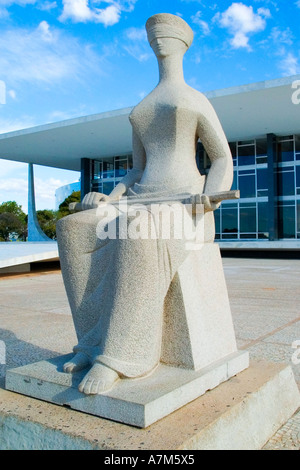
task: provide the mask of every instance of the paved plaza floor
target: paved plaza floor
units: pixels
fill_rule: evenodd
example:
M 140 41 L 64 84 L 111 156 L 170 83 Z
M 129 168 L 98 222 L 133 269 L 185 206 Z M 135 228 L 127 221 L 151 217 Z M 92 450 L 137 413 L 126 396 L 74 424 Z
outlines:
M 300 388 L 300 260 L 288 259 L 223 258 L 223 262 L 239 349 L 249 349 L 251 359 L 257 360 L 261 359 L 276 362 L 282 362 L 291 365 L 298 385 Z M 6 365 L 0 365 L 0 377 L 4 378 L 6 367 L 14 367 L 71 352 L 73 346 L 76 342 L 76 337 L 60 271 L 56 270 L 25 274 L 0 276 L 0 340 L 5 343 L 6 353 Z M 298 411 L 268 443 L 264 449 L 281 449 L 300 450 L 300 411 Z M 296 341 L 299 341 L 299 346 L 296 350 Z M 0 386 L 4 386 L 3 379 Z

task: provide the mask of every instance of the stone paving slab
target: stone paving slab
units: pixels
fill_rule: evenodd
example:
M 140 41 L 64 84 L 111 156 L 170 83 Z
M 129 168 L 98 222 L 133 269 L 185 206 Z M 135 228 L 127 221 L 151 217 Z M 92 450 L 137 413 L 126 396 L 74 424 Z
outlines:
M 292 357 L 296 350 L 292 348 L 292 343 L 300 339 L 300 260 L 293 260 L 224 258 L 223 262 L 239 349 L 249 349 L 250 358 L 256 360 L 262 359 L 291 365 L 297 382 L 300 388 L 300 364 L 293 364 Z M 7 367 L 14 367 L 60 355 L 69 353 L 76 342 L 76 337 L 60 271 L 0 277 L 0 340 L 5 341 L 7 361 Z M 266 447 L 300 449 L 299 427 L 300 411 L 274 437 Z M 5 374 L 5 366 L 0 364 L 0 376 Z

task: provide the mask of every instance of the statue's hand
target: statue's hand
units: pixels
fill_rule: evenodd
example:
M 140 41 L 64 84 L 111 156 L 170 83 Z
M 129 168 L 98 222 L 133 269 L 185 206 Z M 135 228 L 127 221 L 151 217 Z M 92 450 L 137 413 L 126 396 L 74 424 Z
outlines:
M 215 203 L 211 201 L 210 196 L 203 194 L 201 196 L 201 202 L 204 206 L 204 213 L 212 211 L 214 211 L 219 208 L 219 207 L 221 203 Z
M 104 194 L 95 192 L 91 192 L 87 194 L 86 194 L 83 199 L 81 204 L 82 210 L 86 210 L 93 209 L 97 208 L 101 203 L 106 203 L 110 201 L 110 197 Z
M 204 207 L 204 213 L 213 211 L 217 209 L 220 205 L 220 203 L 215 203 L 210 200 L 210 196 L 205 194 L 196 194 L 192 196 L 191 201 L 193 205 L 202 204 Z

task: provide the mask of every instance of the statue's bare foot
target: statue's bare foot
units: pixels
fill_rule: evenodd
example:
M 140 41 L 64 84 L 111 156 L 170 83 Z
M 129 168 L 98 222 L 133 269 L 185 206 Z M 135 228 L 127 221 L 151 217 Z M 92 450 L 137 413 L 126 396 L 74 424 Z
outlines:
M 99 363 L 95 363 L 90 370 L 85 376 L 79 385 L 79 391 L 86 394 L 98 394 L 103 393 L 107 391 L 112 388 L 112 387 L 119 377 L 119 375 L 113 370 Z
M 85 368 L 90 365 L 90 361 L 87 355 L 83 353 L 79 352 L 78 352 L 72 359 L 64 364 L 63 368 L 64 372 L 71 373 L 79 371 Z

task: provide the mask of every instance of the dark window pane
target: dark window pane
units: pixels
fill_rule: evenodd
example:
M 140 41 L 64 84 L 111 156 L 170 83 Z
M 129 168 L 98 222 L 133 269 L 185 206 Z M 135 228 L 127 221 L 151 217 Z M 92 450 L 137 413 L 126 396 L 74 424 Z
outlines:
M 257 197 L 267 197 L 268 195 L 268 190 L 258 190 L 257 193 Z
M 253 174 L 254 176 L 255 172 L 255 169 L 249 169 L 245 170 L 241 170 L 238 172 L 240 176 L 241 175 L 249 175 Z
M 93 161 L 92 164 L 92 173 L 93 173 L 92 177 L 94 180 L 97 179 L 101 179 L 102 177 L 102 173 L 101 162 L 97 161 Z
M 266 202 L 258 203 L 258 204 L 258 232 L 265 233 L 267 234 L 268 230 L 268 203 Z
M 97 192 L 102 193 L 103 191 L 102 185 L 102 181 L 97 182 L 97 180 L 92 182 L 92 187 L 91 189 L 93 192 Z
M 278 143 L 278 161 L 280 162 L 293 161 L 294 159 L 294 143 L 293 141 L 289 141 L 287 142 L 282 142 Z
M 248 234 L 240 234 L 240 239 L 256 239 L 256 234 L 246 233 Z
M 223 232 L 222 237 L 223 240 L 237 239 L 238 237 L 238 235 L 233 233 L 229 234 L 224 234 Z
M 236 149 L 236 142 L 231 142 L 233 143 L 229 143 L 229 145 L 231 152 L 233 158 L 236 158 L 237 154 Z
M 220 233 L 220 216 L 221 212 L 219 208 L 218 210 L 214 211 L 215 223 L 215 229 L 216 233 Z
M 255 232 L 257 231 L 256 224 L 256 208 L 252 208 L 240 207 L 240 232 L 248 233 Z
M 103 178 L 113 178 L 114 176 L 114 166 L 113 162 L 111 162 L 103 161 Z
M 295 195 L 295 191 L 294 172 L 292 171 L 288 172 L 284 171 L 279 171 L 278 176 L 278 192 L 279 196 Z
M 245 141 L 238 141 L 238 145 L 240 146 L 253 145 L 254 145 L 254 140 L 247 140 Z
M 255 210 L 256 206 L 256 203 L 250 202 L 251 203 L 247 202 L 245 203 L 240 203 L 240 208 L 254 208 Z
M 269 237 L 269 233 L 267 232 L 263 233 L 258 233 L 258 238 L 261 239 L 268 239 Z
M 224 209 L 233 208 L 237 208 L 237 204 L 235 203 L 229 203 L 226 201 L 223 202 L 223 207 Z
M 235 208 L 231 208 L 225 209 L 223 206 L 222 215 L 222 232 L 225 233 L 237 233 L 238 229 L 238 216 L 237 205 Z
M 263 156 L 259 157 L 256 157 L 256 163 L 259 164 L 264 164 L 268 162 L 268 160 L 267 156 Z
M 295 136 L 295 142 L 296 148 L 296 152 L 300 152 L 300 136 L 298 135 L 299 136 Z
M 237 171 L 234 171 L 233 181 L 232 188 L 230 189 L 234 190 L 237 190 L 238 188 L 238 184 Z
M 255 149 L 254 145 L 248 145 L 250 146 L 240 147 L 238 149 L 238 163 L 240 166 L 245 165 L 250 165 L 255 164 Z
M 256 140 L 256 155 L 259 156 L 266 156 L 267 154 L 267 140 L 265 139 L 260 139 Z
M 268 187 L 268 171 L 265 167 L 264 169 L 257 169 L 257 189 L 267 189 Z
M 196 156 L 196 160 L 197 166 L 202 175 L 203 174 L 204 167 L 204 149 L 202 144 L 200 143 L 198 143 L 197 147 Z
M 255 175 L 251 175 L 247 176 L 239 176 L 239 181 L 240 197 L 243 198 L 249 198 L 254 197 L 256 196 L 255 179 Z
M 112 193 L 111 192 L 114 188 L 114 183 L 112 182 L 107 182 L 103 183 L 103 193 L 108 195 L 108 194 Z
M 295 208 L 292 206 L 282 206 L 280 207 L 279 208 L 279 237 L 282 238 L 295 238 Z
M 300 202 L 297 202 L 297 232 L 300 232 Z
M 296 166 L 296 187 L 300 187 L 300 166 Z
M 125 159 L 117 159 L 116 157 L 115 162 L 115 177 L 121 177 L 126 175 L 128 170 L 128 165 L 127 158 Z
M 196 156 L 196 160 L 197 166 L 201 174 L 204 175 L 208 173 L 208 169 L 211 167 L 211 163 L 206 153 L 202 144 L 198 142 Z

